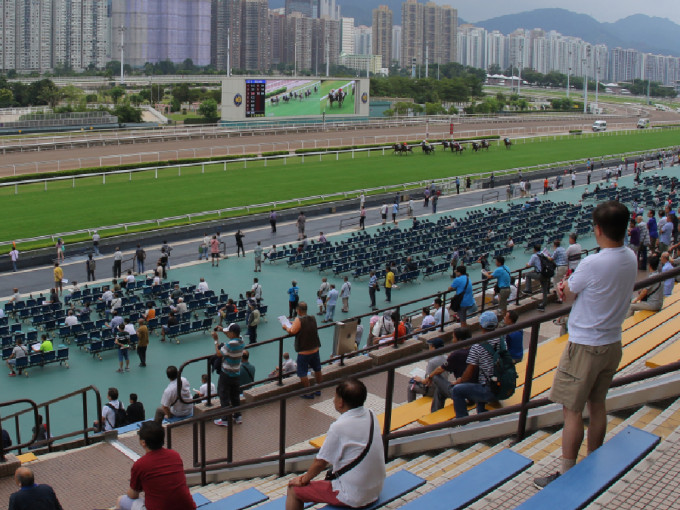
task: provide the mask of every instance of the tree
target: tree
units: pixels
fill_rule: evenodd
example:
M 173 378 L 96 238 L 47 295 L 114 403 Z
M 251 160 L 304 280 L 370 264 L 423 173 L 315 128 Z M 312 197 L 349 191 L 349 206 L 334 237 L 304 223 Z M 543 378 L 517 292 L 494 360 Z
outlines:
M 493 75 L 498 75 L 502 73 L 502 72 L 501 68 L 499 64 L 493 64 L 488 67 L 488 74 Z
M 109 92 L 109 96 L 110 95 L 115 106 L 118 104 L 118 100 L 124 95 L 125 95 L 125 89 L 119 86 L 115 86 L 117 87 L 113 87 Z
M 123 104 L 115 107 L 112 112 L 114 115 L 118 117 L 118 123 L 142 123 L 142 112 L 139 108 L 135 108 L 128 104 Z
M 218 106 L 216 101 L 212 98 L 206 100 L 199 105 L 198 113 L 203 117 L 210 120 L 218 118 Z
M 0 91 L 0 108 L 4 108 L 11 107 L 14 103 L 14 96 L 11 90 L 7 88 L 2 88 Z
M 184 83 L 183 84 L 173 87 L 172 94 L 173 98 L 182 103 L 188 102 L 190 99 L 190 92 L 188 84 Z
M 68 85 L 61 88 L 61 92 L 64 100 L 70 103 L 77 103 L 81 98 L 84 94 L 83 90 L 73 85 Z
M 431 115 L 446 114 L 447 112 L 445 108 L 443 107 L 441 103 L 427 102 L 425 105 L 425 111 L 426 115 Z

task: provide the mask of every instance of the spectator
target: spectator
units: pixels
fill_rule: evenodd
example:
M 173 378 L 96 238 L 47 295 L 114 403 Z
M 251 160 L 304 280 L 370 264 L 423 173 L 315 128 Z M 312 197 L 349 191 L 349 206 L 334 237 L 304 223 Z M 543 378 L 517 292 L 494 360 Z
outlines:
M 178 372 L 177 367 L 171 365 L 166 368 L 166 375 L 170 382 L 164 391 L 161 400 L 160 405 L 155 411 L 154 421 L 160 425 L 164 418 L 170 421 L 176 421 L 193 416 L 193 408 L 190 385 L 187 379 L 183 377 L 180 379 L 181 391 L 178 396 Z
M 290 327 L 283 325 L 283 329 L 288 333 L 295 336 L 295 349 L 298 354 L 297 361 L 297 373 L 304 387 L 308 388 L 311 385 L 308 377 L 308 372 L 310 368 L 314 371 L 315 379 L 317 384 L 322 383 L 322 373 L 319 353 L 319 349 L 321 345 L 318 333 L 316 320 L 315 317 L 307 315 L 307 303 L 302 301 L 298 303 L 297 312 L 298 316 Z M 309 399 L 313 399 L 315 395 L 320 396 L 321 392 L 318 391 L 302 395 L 302 398 Z
M 553 242 L 553 247 L 554 249 L 552 254 L 549 258 L 555 263 L 555 273 L 553 277 L 553 284 L 556 288 L 558 283 L 563 279 L 566 274 L 568 267 L 568 263 L 567 258 L 566 251 L 561 245 L 560 239 Z
M 49 352 L 54 351 L 53 345 L 51 341 L 49 339 L 46 334 L 42 334 L 41 337 L 41 343 L 39 348 L 39 352 L 45 353 Z
M 418 330 L 419 333 L 423 333 L 428 331 L 432 329 L 436 326 L 436 322 L 434 317 L 430 313 L 429 307 L 424 307 L 422 310 L 422 318 L 420 326 Z
M 141 510 L 147 508 L 151 510 L 169 509 L 178 510 L 194 510 L 196 505 L 187 486 L 183 463 L 179 454 L 173 450 L 163 448 L 165 433 L 163 427 L 158 423 L 147 421 L 142 424 L 138 433 L 140 444 L 146 453 L 134 463 L 131 470 L 130 485 L 126 495 L 119 498 L 116 506 L 116 510 Z M 144 498 L 139 497 L 143 491 Z
M 19 257 L 19 252 L 16 248 L 16 246 L 13 246 L 13 247 L 9 254 L 12 263 L 13 271 L 13 272 L 17 272 L 17 264 Z
M 341 415 L 330 427 L 325 441 L 312 465 L 305 474 L 290 480 L 286 503 L 287 510 L 302 510 L 305 503 L 310 502 L 352 507 L 363 507 L 377 500 L 381 492 L 386 475 L 380 425 L 372 412 L 363 407 L 367 396 L 366 386 L 358 379 L 348 379 L 341 382 L 336 388 L 334 402 L 335 408 Z M 315 477 L 326 469 L 330 464 L 331 470 L 324 481 L 312 481 Z M 341 469 L 363 454 L 361 461 L 350 470 Z
M 432 400 L 431 413 L 443 409 L 446 399 L 450 397 L 452 385 L 449 382 L 448 377 L 442 376 L 443 372 L 450 372 L 456 379 L 462 376 L 465 370 L 467 357 L 469 352 L 469 348 L 463 348 L 454 351 L 449 354 L 444 363 L 437 367 L 432 371 L 427 373 L 425 379 L 428 384 L 434 384 L 433 401 Z M 452 342 L 455 343 L 471 338 L 471 334 L 468 328 L 454 328 Z
M 415 400 L 417 394 L 428 396 L 433 396 L 435 389 L 435 384 L 431 378 L 428 383 L 426 378 L 428 374 L 432 374 L 435 370 L 446 362 L 446 355 L 442 354 L 434 356 L 428 360 L 425 373 L 426 377 L 422 378 L 416 375 L 410 379 L 407 390 L 407 401 L 411 402 Z M 428 347 L 429 351 L 433 352 L 438 349 L 441 349 L 444 345 L 442 338 L 433 338 L 427 340 Z M 448 384 L 448 381 L 440 374 L 433 376 L 443 380 Z
M 51 486 L 45 484 L 36 484 L 33 471 L 29 468 L 25 467 L 20 467 L 14 472 L 15 483 L 22 489 L 10 495 L 9 504 L 9 510 L 64 510 Z
M 636 310 L 648 310 L 657 311 L 661 309 L 663 304 L 664 293 L 661 288 L 667 282 L 671 282 L 672 289 L 673 279 L 670 279 L 663 282 L 659 282 L 641 290 L 639 294 L 633 299 L 628 311 L 627 317 L 632 316 Z M 659 258 L 655 256 L 648 257 L 649 277 L 655 276 L 659 274 L 658 270 Z
M 339 296 L 339 293 L 334 284 L 330 284 L 330 288 L 325 301 L 326 313 L 325 317 L 323 321 L 325 323 L 329 322 L 333 322 L 335 310 Z
M 178 325 L 179 321 L 176 316 L 174 311 L 170 311 L 168 317 L 167 324 L 161 326 L 161 341 L 164 342 L 166 341 L 166 334 L 170 331 L 170 327 Z
M 28 354 L 28 348 L 23 345 L 23 338 L 16 338 L 16 344 L 12 351 L 10 357 L 6 361 L 7 365 L 10 370 L 9 376 L 12 377 L 17 375 L 15 369 L 17 360 L 26 357 Z M 22 372 L 22 369 L 17 370 L 20 376 Z
M 241 387 L 247 384 L 253 383 L 255 380 L 255 367 L 249 361 L 249 351 L 244 349 L 242 356 L 242 360 L 239 375 L 239 384 Z
M 244 344 L 243 340 L 240 336 L 241 330 L 239 325 L 235 323 L 232 323 L 221 331 L 227 336 L 228 340 L 227 344 L 220 344 L 218 339 L 217 328 L 212 332 L 212 337 L 215 343 L 216 355 L 222 360 L 220 376 L 218 382 L 218 393 L 220 400 L 220 406 L 223 408 L 231 407 L 236 409 L 240 404 L 240 386 L 239 381 L 240 371 L 244 349 Z M 215 419 L 214 424 L 221 426 L 228 426 L 229 422 L 227 414 L 221 419 Z M 238 424 L 242 423 L 241 414 L 237 412 L 233 414 L 234 423 Z
M 249 302 L 250 313 L 247 322 L 247 331 L 249 338 L 249 344 L 253 344 L 257 342 L 257 329 L 261 318 L 261 314 L 258 308 L 255 300 L 254 299 Z
M 569 340 L 558 366 L 549 399 L 563 405 L 564 425 L 562 436 L 562 466 L 560 472 L 534 480 L 536 487 L 542 488 L 575 465 L 578 452 L 583 439 L 584 429 L 582 413 L 587 402 L 589 410 L 588 453 L 592 453 L 603 444 L 607 422 L 605 401 L 608 388 L 621 360 L 621 325 L 626 313 L 637 274 L 635 256 L 623 246 L 627 223 L 630 213 L 624 205 L 616 201 L 599 203 L 593 212 L 594 233 L 601 252 L 586 257 L 562 287 L 566 300 L 576 297 L 568 322 Z
M 149 343 L 149 331 L 144 319 L 139 318 L 138 322 L 139 326 L 136 332 L 138 340 L 137 347 L 137 352 L 139 357 L 140 363 L 139 367 L 146 367 L 146 355 Z
M 131 424 L 144 421 L 145 419 L 145 411 L 144 407 L 142 403 L 138 401 L 138 395 L 135 393 L 131 393 L 129 396 L 129 405 L 126 411 L 127 418 L 127 422 Z
M 659 230 L 658 245 L 659 252 L 663 252 L 668 251 L 669 246 L 672 244 L 673 224 L 672 219 L 669 213 L 666 218 L 666 221 L 663 225 Z
M 442 313 L 443 317 L 444 324 L 450 323 L 450 318 L 449 311 L 442 307 L 442 299 L 438 297 L 434 299 L 433 304 L 434 311 L 432 321 L 432 325 L 435 327 L 440 327 L 442 324 Z M 426 322 L 430 322 L 428 319 Z
M 146 251 L 142 248 L 140 244 L 137 244 L 135 253 L 134 258 L 137 264 L 137 270 L 138 274 L 144 273 L 145 267 L 144 263 L 146 258 Z
M 392 320 L 392 312 L 388 310 L 383 312 L 382 316 L 377 319 L 371 327 L 371 333 L 368 338 L 367 345 L 369 347 L 379 343 L 381 339 L 388 339 L 393 337 L 394 328 L 394 324 Z
M 253 251 L 254 257 L 254 272 L 261 272 L 262 262 L 263 249 L 261 245 L 261 241 L 257 241 L 257 244 Z
M 511 277 L 510 270 L 505 264 L 505 258 L 502 256 L 497 256 L 495 259 L 496 268 L 492 274 L 487 271 L 483 271 L 483 274 L 488 278 L 496 278 L 497 282 L 497 291 L 499 303 L 499 310 L 502 317 L 507 310 L 508 299 L 510 295 Z
M 297 363 L 293 360 L 291 360 L 288 352 L 283 352 L 283 361 L 282 365 L 283 369 L 283 375 L 286 376 L 293 374 L 297 371 Z M 269 375 L 269 377 L 278 377 L 279 372 L 281 367 L 276 367 Z
M 371 309 L 374 310 L 376 309 L 376 292 L 380 290 L 378 282 L 377 277 L 374 270 L 371 270 L 369 276 L 369 281 L 368 286 Z
M 524 348 L 523 339 L 523 330 L 519 330 L 508 334 L 505 338 L 506 347 L 511 357 L 516 364 L 523 360 L 523 352 Z M 518 314 L 513 310 L 511 310 L 506 312 L 503 318 L 505 326 L 509 326 L 514 325 L 518 319 Z
M 450 392 L 454 407 L 456 418 L 468 416 L 467 401 L 477 403 L 477 414 L 486 412 L 486 402 L 495 402 L 496 398 L 489 386 L 490 374 L 494 373 L 493 357 L 480 343 L 471 347 L 466 360 L 466 367 L 462 376 L 456 379 L 451 388 Z M 494 331 L 499 323 L 495 313 L 487 311 L 480 315 L 479 324 L 483 333 Z M 501 342 L 499 338 L 493 338 L 486 343 L 497 350 Z
M 389 264 L 386 268 L 385 283 L 384 285 L 385 289 L 386 302 L 391 302 L 392 288 L 396 288 L 395 279 L 395 275 L 392 268 Z
M 296 281 L 292 281 L 292 285 L 288 290 L 289 300 L 288 298 L 289 304 L 289 313 L 288 318 L 291 319 L 295 317 L 296 311 L 298 307 L 299 297 L 299 288 Z
M 661 255 L 661 260 L 662 268 L 661 272 L 663 273 L 671 270 L 674 268 L 673 261 L 670 257 L 670 254 L 665 250 Z M 672 295 L 675 281 L 674 278 L 667 278 L 663 283 L 663 296 L 667 297 Z
M 543 298 L 541 304 L 536 308 L 540 311 L 544 311 L 547 304 L 547 301 L 550 284 L 550 279 L 543 276 L 541 272 L 542 268 L 541 251 L 541 246 L 536 244 L 533 248 L 533 253 L 529 261 L 526 266 L 528 268 L 533 268 L 533 271 L 525 273 L 525 287 L 524 291 L 527 295 L 531 293 L 532 281 L 537 280 L 540 284 Z
M 327 278 L 323 277 L 322 282 L 320 286 L 317 294 L 319 299 L 318 304 L 319 302 L 319 311 L 317 315 L 321 316 L 325 314 L 326 310 L 326 302 L 328 294 L 330 290 L 330 285 L 327 280 Z
M 467 327 L 467 316 L 476 310 L 476 306 L 472 290 L 472 283 L 467 275 L 466 267 L 461 265 L 456 268 L 455 273 L 456 277 L 452 282 L 450 288 L 456 291 L 456 295 L 463 295 L 462 301 L 460 303 L 460 307 L 457 313 L 462 327 Z
M 211 397 L 211 398 L 217 396 L 217 391 L 214 383 L 210 382 L 210 385 L 208 385 L 208 374 L 202 374 L 201 379 L 202 384 L 196 392 L 195 398 L 205 398 L 207 401 L 208 389 Z
M 566 251 L 566 255 L 568 264 L 568 268 L 571 272 L 575 271 L 578 266 L 581 259 L 582 251 L 581 245 L 577 241 L 577 234 L 572 232 L 569 236 L 569 245 Z
M 359 316 L 357 319 L 357 323 L 355 337 L 355 347 L 357 350 L 360 348 L 363 336 L 364 329 L 362 324 L 361 323 L 361 319 Z
M 199 283 L 197 287 L 197 291 L 203 294 L 209 290 L 209 287 L 207 283 L 204 278 L 200 278 Z
M 129 371 L 129 363 L 130 335 L 125 329 L 124 325 L 120 324 L 116 333 L 115 334 L 115 339 L 114 343 L 118 349 L 118 355 L 119 367 L 117 372 Z M 125 360 L 125 369 L 123 369 L 123 363 Z
M 63 271 L 58 262 L 55 262 L 53 272 L 54 276 L 55 288 L 59 290 L 59 295 L 63 294 Z
M 122 409 L 124 413 L 125 410 L 122 404 L 118 399 L 119 395 L 118 389 L 114 387 L 110 387 L 107 393 L 108 403 L 102 408 L 101 423 L 104 431 L 109 431 L 121 425 L 120 423 L 116 423 L 116 410 Z
M 376 339 L 379 344 L 394 343 L 394 329 L 396 329 L 396 338 L 399 345 L 405 341 L 405 337 L 408 333 L 406 328 L 404 322 L 400 320 L 400 314 L 395 310 L 390 313 L 390 318 L 393 325 L 393 332 L 387 335 L 382 336 L 375 339 L 374 344 Z

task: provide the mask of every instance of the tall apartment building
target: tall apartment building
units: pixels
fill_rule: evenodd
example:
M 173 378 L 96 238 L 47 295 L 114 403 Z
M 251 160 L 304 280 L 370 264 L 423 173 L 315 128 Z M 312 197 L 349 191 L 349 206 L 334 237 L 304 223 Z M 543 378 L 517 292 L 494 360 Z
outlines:
M 4 71 L 17 69 L 17 49 L 18 23 L 17 0 L 0 0 L 0 71 Z
M 364 25 L 361 25 L 355 28 L 355 50 L 356 54 L 364 55 L 368 55 L 373 54 L 372 47 L 372 27 L 368 27 Z
M 325 17 L 330 19 L 339 21 L 341 19 L 340 12 L 340 5 L 336 4 L 336 0 L 319 0 L 319 12 L 318 17 L 321 18 Z
M 401 25 L 393 25 L 392 30 L 392 62 L 401 62 L 402 30 Z M 391 64 L 389 63 L 382 64 L 387 67 Z
M 427 58 L 428 64 L 442 64 L 455 61 L 457 57 L 458 31 L 458 23 L 457 10 L 448 6 L 440 6 L 431 1 L 423 5 L 414 0 L 407 0 L 402 6 L 402 32 L 401 55 L 400 60 L 402 67 L 409 67 L 413 64 L 424 64 Z
M 286 32 L 286 17 L 283 9 L 277 9 L 273 10 L 269 10 L 270 45 L 271 50 L 270 51 L 271 65 L 275 66 L 286 63 L 285 56 Z
M 424 5 L 415 0 L 407 0 L 402 6 L 402 42 L 400 66 L 406 68 L 410 68 L 412 64 L 419 64 L 423 62 L 423 17 Z
M 312 70 L 312 45 L 313 19 L 298 12 L 294 12 L 286 17 L 285 52 L 285 62 L 294 65 L 296 70 Z
M 312 20 L 312 72 L 321 75 L 325 74 L 326 68 L 326 63 L 333 65 L 338 63 L 338 59 L 340 52 L 340 21 L 324 17 Z
M 241 33 L 242 40 L 241 47 L 241 60 L 242 66 L 245 70 L 265 72 L 269 69 L 271 64 L 270 51 L 270 37 L 268 4 L 268 0 L 244 0 L 243 15 L 241 25 L 242 28 Z
M 372 48 L 375 55 L 380 55 L 384 65 L 389 66 L 392 60 L 392 40 L 393 12 L 387 5 L 381 5 L 372 11 Z
M 343 17 L 342 16 L 340 28 L 341 32 L 340 36 L 341 40 L 340 47 L 340 53 L 350 55 L 355 53 L 355 18 Z
M 311 18 L 318 18 L 320 10 L 319 0 L 285 0 L 285 13 L 287 16 L 294 13 L 298 13 Z
M 487 59 L 488 54 L 487 47 L 487 33 L 485 29 L 466 24 L 459 27 L 457 50 L 457 57 L 456 61 L 466 66 L 484 69 L 488 68 Z
M 97 68 L 103 68 L 110 58 L 110 51 L 111 31 L 109 13 L 109 3 L 105 0 L 53 0 L 53 66 L 65 66 L 77 71 L 84 70 L 91 66 Z
M 195 65 L 207 66 L 211 60 L 211 19 L 212 9 L 211 0 L 147 0 L 143 2 L 136 0 L 112 0 L 112 43 L 114 55 L 117 53 L 124 36 L 125 62 L 137 68 L 148 62 L 153 63 L 168 60 L 178 63 L 190 58 Z
M 241 32 L 243 5 L 242 0 L 212 0 L 211 7 L 211 42 L 210 59 L 211 63 L 217 70 L 242 69 L 241 56 Z

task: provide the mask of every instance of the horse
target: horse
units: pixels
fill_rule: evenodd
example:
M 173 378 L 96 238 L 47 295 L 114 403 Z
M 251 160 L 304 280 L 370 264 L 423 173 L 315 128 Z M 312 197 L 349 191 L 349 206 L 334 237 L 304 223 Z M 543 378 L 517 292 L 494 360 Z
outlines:
M 421 146 L 423 154 L 428 155 L 433 154 L 435 153 L 435 149 L 433 145 L 428 143 L 422 142 L 421 141 Z
M 290 100 L 288 96 L 283 94 L 282 99 L 285 102 L 283 103 L 288 103 Z
M 272 106 L 274 105 L 278 105 L 280 101 L 280 98 L 277 96 L 275 96 L 270 99 L 270 101 Z
M 405 154 L 412 153 L 412 148 L 407 145 L 407 144 L 398 142 L 394 144 L 393 148 L 394 152 L 394 154 L 398 154 L 400 155 Z
M 453 153 L 453 143 L 455 142 L 450 142 L 446 140 L 445 139 L 442 143 L 442 150 L 450 149 Z
M 345 92 L 336 91 L 333 93 L 329 93 L 328 98 L 330 102 L 330 107 L 332 108 L 334 102 L 338 102 L 338 107 L 342 109 L 343 102 L 345 97 L 347 93 Z
M 511 140 L 507 137 L 505 137 L 504 140 L 503 139 L 506 149 L 508 150 L 511 148 L 512 144 Z
M 489 149 L 490 145 L 488 141 L 486 140 L 482 140 L 481 143 L 481 148 L 486 150 L 487 152 Z
M 462 155 L 464 150 L 467 148 L 463 146 L 458 142 L 454 142 L 450 145 L 452 152 L 459 153 L 457 154 Z
M 480 148 L 481 147 L 479 143 L 475 142 L 472 142 L 472 148 L 474 152 L 478 152 Z

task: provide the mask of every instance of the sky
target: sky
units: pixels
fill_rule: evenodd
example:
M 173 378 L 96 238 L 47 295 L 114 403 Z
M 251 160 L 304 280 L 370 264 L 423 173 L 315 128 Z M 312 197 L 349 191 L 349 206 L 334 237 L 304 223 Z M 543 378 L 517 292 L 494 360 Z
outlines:
M 602 22 L 612 22 L 633 14 L 643 14 L 669 19 L 674 22 L 680 24 L 680 6 L 678 0 L 651 0 L 646 2 L 638 0 L 570 0 L 566 5 L 564 1 L 552 0 L 487 0 L 474 2 L 457 0 L 446 0 L 442 2 L 457 8 L 459 16 L 469 22 L 476 22 L 502 15 L 516 13 L 541 8 L 565 8 L 574 12 L 587 14 Z

